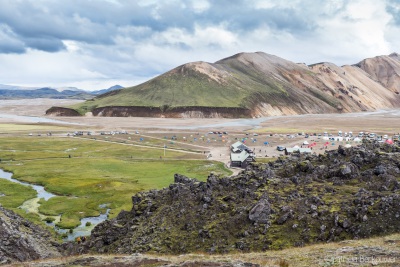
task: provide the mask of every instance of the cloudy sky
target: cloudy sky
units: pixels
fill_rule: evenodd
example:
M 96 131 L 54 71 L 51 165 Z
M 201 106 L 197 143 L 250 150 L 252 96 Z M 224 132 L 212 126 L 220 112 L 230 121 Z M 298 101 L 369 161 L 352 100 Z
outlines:
M 400 0 L 287 0 L 283 1 L 269 0 L 135 0 L 0 0 L 0 84 L 32 86 L 74 86 L 89 90 L 106 88 L 115 84 L 126 86 L 138 84 L 179 65 L 194 61 L 213 62 L 240 52 L 253 52 L 260 51 L 276 55 L 289 60 L 309 64 L 326 61 L 339 65 L 356 63 L 365 58 L 396 52 L 400 52 Z

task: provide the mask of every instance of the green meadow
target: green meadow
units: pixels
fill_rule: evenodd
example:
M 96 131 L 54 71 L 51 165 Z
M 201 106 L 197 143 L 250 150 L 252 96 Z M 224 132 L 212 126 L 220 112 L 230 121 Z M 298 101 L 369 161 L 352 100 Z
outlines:
M 9 132 L 17 133 L 15 132 L 27 133 L 27 131 L 38 132 L 43 132 L 65 130 L 67 129 L 67 127 L 51 125 L 35 124 L 16 124 L 4 123 L 0 123 L 0 133 L 11 133 Z
M 98 207 L 104 203 L 111 209 L 110 218 L 114 217 L 122 210 L 130 210 L 132 206 L 131 201 L 132 195 L 143 190 L 160 189 L 173 182 L 175 172 L 205 181 L 210 172 L 226 175 L 232 174 L 219 162 L 205 160 L 202 153 L 166 150 L 164 156 L 164 148 L 139 147 L 130 144 L 106 142 L 92 139 L 84 139 L 72 137 L 24 136 L 25 137 L 0 137 L 0 168 L 13 173 L 13 178 L 23 181 L 44 186 L 46 190 L 59 196 L 47 200 L 41 199 L 40 203 L 39 212 L 48 216 L 54 216 L 61 215 L 61 220 L 57 225 L 63 228 L 73 228 L 79 225 L 81 217 L 96 216 L 107 209 Z M 0 193 L 4 194 L 0 199 L 0 205 L 15 209 L 28 199 L 34 197 L 35 193 L 31 188 L 0 179 Z

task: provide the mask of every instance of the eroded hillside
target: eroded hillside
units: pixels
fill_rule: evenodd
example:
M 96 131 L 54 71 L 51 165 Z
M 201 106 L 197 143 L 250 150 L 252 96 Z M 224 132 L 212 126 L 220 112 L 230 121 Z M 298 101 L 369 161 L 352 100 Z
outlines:
M 355 112 L 400 107 L 399 81 L 400 65 L 399 56 L 395 54 L 365 60 L 356 65 L 339 67 L 331 63 L 320 63 L 311 65 L 299 64 L 265 53 L 241 53 L 214 63 L 200 62 L 194 62 L 182 65 L 142 84 L 101 95 L 78 105 L 71 107 L 83 115 L 89 112 L 96 116 L 134 116 L 173 117 L 251 117 L 319 113 Z M 54 115 L 70 114 L 64 110 L 53 108 L 46 113 Z M 240 108 L 243 112 L 234 112 Z

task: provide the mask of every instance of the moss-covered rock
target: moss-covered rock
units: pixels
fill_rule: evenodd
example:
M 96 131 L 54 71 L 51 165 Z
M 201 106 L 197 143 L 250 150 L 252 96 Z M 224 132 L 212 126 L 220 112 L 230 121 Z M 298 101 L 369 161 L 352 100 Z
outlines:
M 400 231 L 400 225 L 398 221 L 400 217 L 400 152 L 398 148 L 365 141 L 361 146 L 330 151 L 321 156 L 314 155 L 279 158 L 277 161 L 262 165 L 250 165 L 245 171 L 234 177 L 218 177 L 211 174 L 206 183 L 175 174 L 175 182 L 165 189 L 139 193 L 132 197 L 133 207 L 131 211 L 121 212 L 117 218 L 97 225 L 88 241 L 79 250 L 113 253 L 127 253 L 151 251 L 166 253 L 185 253 L 198 251 L 223 253 L 237 250 L 244 251 L 260 251 L 268 249 L 279 249 L 292 246 L 301 246 L 312 243 L 367 237 Z

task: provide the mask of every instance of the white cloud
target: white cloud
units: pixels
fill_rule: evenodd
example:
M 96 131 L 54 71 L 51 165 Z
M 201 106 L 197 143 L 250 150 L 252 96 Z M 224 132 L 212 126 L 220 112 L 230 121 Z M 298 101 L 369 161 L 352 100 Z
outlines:
M 240 52 L 264 51 L 297 62 L 313 63 L 323 61 L 330 61 L 336 64 L 353 64 L 364 58 L 394 52 L 400 47 L 399 18 L 395 18 L 397 4 L 395 0 L 380 1 L 372 0 L 318 0 L 273 1 L 269 0 L 238 0 L 227 6 L 227 1 L 194 0 L 186 1 L 180 0 L 162 1 L 148 0 L 136 2 L 117 0 L 98 1 L 94 2 L 75 0 L 64 2 L 26 0 L 7 2 L 0 11 L 0 84 L 40 84 L 44 86 L 49 84 L 76 85 L 104 88 L 114 81 L 129 82 L 126 86 L 136 84 L 179 65 L 193 61 L 204 61 L 213 62 Z M 386 3 L 391 3 L 391 10 L 387 9 Z
M 201 13 L 207 10 L 211 7 L 210 3 L 206 0 L 192 0 L 192 7 L 196 13 Z
M 330 54 L 332 58 L 337 57 L 346 57 L 350 60 L 355 57 L 359 57 L 360 61 L 364 57 L 385 54 L 389 53 L 389 44 L 385 38 L 385 30 L 390 20 L 390 16 L 385 9 L 384 3 L 371 0 L 365 0 L 363 1 L 352 1 L 342 12 L 327 20 L 322 20 L 315 35 L 320 38 L 314 46 L 321 48 L 317 52 L 325 48 L 324 54 Z M 349 61 L 348 64 L 357 63 Z M 346 62 L 340 62 L 342 65 Z

